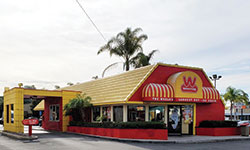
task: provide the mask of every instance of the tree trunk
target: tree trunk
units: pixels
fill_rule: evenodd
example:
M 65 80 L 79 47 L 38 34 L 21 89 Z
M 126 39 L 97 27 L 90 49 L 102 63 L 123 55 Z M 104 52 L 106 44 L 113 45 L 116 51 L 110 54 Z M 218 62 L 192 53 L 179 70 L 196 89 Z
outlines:
M 130 66 L 129 62 L 129 58 L 126 57 L 125 60 L 125 70 L 128 71 L 129 71 L 130 67 L 129 64 Z
M 130 67 L 129 69 L 129 62 L 127 60 L 125 63 L 125 70 L 128 71 L 129 71 Z

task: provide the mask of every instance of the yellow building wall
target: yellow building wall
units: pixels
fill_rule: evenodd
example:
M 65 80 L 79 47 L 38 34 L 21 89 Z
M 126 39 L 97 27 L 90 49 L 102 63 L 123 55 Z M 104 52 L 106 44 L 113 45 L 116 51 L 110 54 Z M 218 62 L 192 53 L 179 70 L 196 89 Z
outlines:
M 79 94 L 82 92 L 68 91 L 62 91 L 62 105 L 63 109 L 64 107 L 71 99 L 75 98 L 77 94 Z M 63 117 L 62 121 L 63 119 L 62 126 L 62 131 L 65 132 L 67 131 L 67 127 L 69 124 L 69 116 L 65 116 L 65 112 L 63 112 Z
M 4 92 L 4 131 L 6 131 L 18 133 L 23 133 L 24 131 L 24 127 L 22 123 L 24 113 L 23 106 L 24 101 L 23 96 L 23 89 L 15 88 L 16 89 L 9 90 Z M 7 105 L 11 105 L 12 104 L 14 104 L 14 123 L 11 123 L 11 107 L 9 106 L 9 123 L 7 123 Z

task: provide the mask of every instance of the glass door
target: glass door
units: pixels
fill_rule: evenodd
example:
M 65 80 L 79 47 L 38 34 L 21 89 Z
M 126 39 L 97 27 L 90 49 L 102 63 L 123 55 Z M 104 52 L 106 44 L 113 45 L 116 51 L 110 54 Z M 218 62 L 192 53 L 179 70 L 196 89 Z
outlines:
M 193 133 L 193 105 L 186 105 L 182 106 L 182 134 L 192 135 Z
M 180 105 L 169 105 L 168 108 L 168 131 L 169 135 L 182 135 L 182 108 L 181 110 L 182 106 Z

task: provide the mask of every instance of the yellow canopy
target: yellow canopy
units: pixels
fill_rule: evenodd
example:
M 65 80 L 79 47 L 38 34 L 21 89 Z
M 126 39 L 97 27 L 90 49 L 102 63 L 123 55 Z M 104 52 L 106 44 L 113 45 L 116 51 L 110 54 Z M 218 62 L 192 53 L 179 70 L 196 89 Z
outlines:
M 32 110 L 37 111 L 44 111 L 44 100 L 43 100 Z

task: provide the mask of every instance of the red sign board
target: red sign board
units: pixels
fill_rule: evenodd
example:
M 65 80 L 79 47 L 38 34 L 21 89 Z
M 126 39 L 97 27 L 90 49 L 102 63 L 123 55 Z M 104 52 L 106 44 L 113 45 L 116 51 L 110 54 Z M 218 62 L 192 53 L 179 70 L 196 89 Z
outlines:
M 174 102 L 186 102 L 201 103 L 215 103 L 218 101 L 214 100 L 201 99 L 197 98 L 175 98 Z
M 23 125 L 35 125 L 39 123 L 38 119 L 26 119 L 22 121 Z

